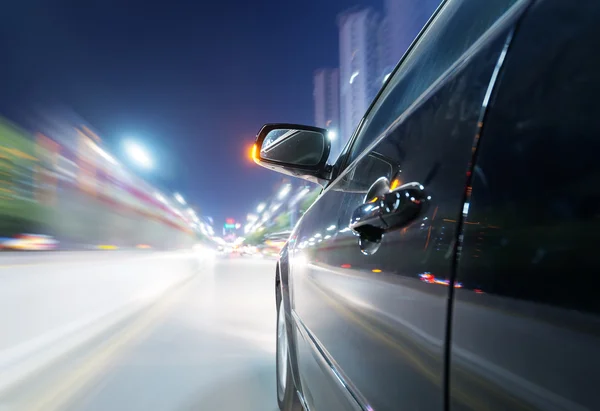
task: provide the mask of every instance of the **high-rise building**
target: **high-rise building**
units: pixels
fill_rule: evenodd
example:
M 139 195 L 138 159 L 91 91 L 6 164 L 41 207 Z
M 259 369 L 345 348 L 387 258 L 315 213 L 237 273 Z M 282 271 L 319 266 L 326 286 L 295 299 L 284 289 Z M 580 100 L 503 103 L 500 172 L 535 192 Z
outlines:
M 434 11 L 439 4 L 441 0 L 385 0 L 385 28 L 386 32 L 385 37 L 384 46 L 386 50 L 384 53 L 385 59 L 383 63 L 384 66 L 395 66 L 411 44 Z
M 340 113 L 339 100 L 340 96 L 339 89 L 339 69 L 331 69 L 323 68 L 315 71 L 314 76 L 314 89 L 313 93 L 315 113 L 315 126 L 329 130 L 329 135 L 331 139 L 331 158 L 336 158 L 343 147 L 343 142 L 340 137 Z
M 380 22 L 379 15 L 370 8 L 363 9 L 351 9 L 338 16 L 340 56 L 340 139 L 345 142 L 350 138 L 352 133 L 369 106 L 380 87 L 381 83 L 377 81 L 379 61 L 378 42 L 379 31 L 377 26 Z
M 391 22 L 389 16 L 385 16 L 382 20 L 378 30 L 378 58 L 377 81 L 381 87 L 398 62 L 400 60 L 390 52 L 391 46 Z

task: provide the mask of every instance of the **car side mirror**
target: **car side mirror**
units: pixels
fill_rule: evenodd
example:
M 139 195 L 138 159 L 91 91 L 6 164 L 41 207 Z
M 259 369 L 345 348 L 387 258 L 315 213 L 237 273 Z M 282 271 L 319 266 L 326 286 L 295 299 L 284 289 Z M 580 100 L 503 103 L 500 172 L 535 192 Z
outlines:
M 323 184 L 330 179 L 331 167 L 326 164 L 332 145 L 326 136 L 327 131 L 321 128 L 292 124 L 267 124 L 262 127 L 257 136 L 252 155 L 255 162 L 264 167 L 286 174 L 305 179 L 318 184 Z

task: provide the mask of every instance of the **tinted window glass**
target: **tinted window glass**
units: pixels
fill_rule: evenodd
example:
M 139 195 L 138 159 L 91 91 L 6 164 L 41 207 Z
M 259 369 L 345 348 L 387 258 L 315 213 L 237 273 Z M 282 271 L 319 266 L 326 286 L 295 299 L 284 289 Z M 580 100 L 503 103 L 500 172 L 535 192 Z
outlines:
M 600 1 L 573 2 L 561 0 L 543 0 L 533 3 L 519 24 L 502 68 L 485 119 L 468 199 L 463 208 L 463 241 L 457 267 L 457 282 L 454 294 L 450 367 L 451 410 L 483 409 L 496 410 L 600 410 L 600 399 L 596 391 L 600 374 L 599 286 L 598 230 L 600 226 L 600 164 L 596 156 L 600 148 L 600 105 L 598 100 L 600 59 L 597 51 L 600 47 Z M 482 393 L 479 385 L 510 401 L 509 406 L 501 406 L 490 398 L 483 397 L 480 406 L 467 408 L 454 399 L 474 397 Z
M 584 2 L 590 10 L 588 14 L 564 20 L 560 12 L 540 16 L 539 20 L 551 19 L 562 26 L 558 32 L 551 23 L 538 28 L 538 22 L 519 32 L 509 53 L 489 117 L 484 124 L 479 160 L 475 169 L 469 210 L 459 279 L 469 286 L 490 293 L 599 313 L 600 305 L 596 287 L 600 263 L 598 256 L 598 231 L 600 227 L 600 172 L 600 107 L 598 98 L 600 65 L 600 36 L 596 19 L 600 13 L 598 2 Z
M 404 59 L 367 117 L 352 147 L 350 161 L 354 159 L 388 127 L 488 29 L 517 0 L 495 0 L 491 1 L 471 0 L 449 0 L 421 36 L 414 47 Z

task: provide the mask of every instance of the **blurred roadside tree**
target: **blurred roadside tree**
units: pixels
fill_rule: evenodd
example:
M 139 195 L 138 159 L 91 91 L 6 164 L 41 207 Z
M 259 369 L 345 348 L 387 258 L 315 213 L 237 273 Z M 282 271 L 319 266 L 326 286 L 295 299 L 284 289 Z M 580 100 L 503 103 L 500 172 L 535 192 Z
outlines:
M 289 212 L 285 212 L 278 216 L 275 220 L 275 224 L 269 229 L 269 233 L 274 233 L 283 231 L 291 229 L 290 224 L 290 212 L 288 211 Z
M 265 241 L 265 237 L 267 233 L 265 230 L 259 231 L 261 230 L 258 230 L 252 233 L 251 233 L 245 238 L 244 243 L 248 245 L 259 245 L 261 244 Z

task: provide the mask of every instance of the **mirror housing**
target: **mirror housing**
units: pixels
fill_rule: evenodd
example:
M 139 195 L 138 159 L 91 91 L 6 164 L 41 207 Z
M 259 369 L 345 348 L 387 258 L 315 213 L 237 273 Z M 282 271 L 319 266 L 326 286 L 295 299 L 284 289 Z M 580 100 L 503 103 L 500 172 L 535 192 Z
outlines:
M 326 164 L 332 145 L 327 137 L 327 130 L 316 127 L 293 124 L 278 123 L 280 124 L 267 124 L 262 127 L 257 136 L 252 151 L 252 157 L 255 162 L 263 167 L 285 174 L 304 179 L 322 185 L 330 180 L 332 167 Z

